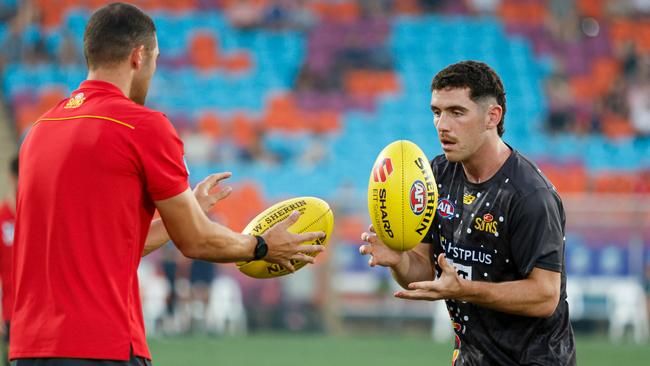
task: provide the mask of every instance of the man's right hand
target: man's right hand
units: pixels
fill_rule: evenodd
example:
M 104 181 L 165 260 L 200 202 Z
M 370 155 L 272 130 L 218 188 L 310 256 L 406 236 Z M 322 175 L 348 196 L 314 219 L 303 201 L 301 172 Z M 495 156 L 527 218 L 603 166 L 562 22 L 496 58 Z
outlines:
M 262 235 L 268 247 L 267 255 L 263 259 L 268 262 L 275 263 L 283 266 L 290 272 L 294 272 L 295 269 L 290 260 L 296 260 L 309 263 L 314 263 L 314 258 L 308 254 L 315 254 L 323 251 L 324 247 L 321 245 L 300 245 L 303 243 L 312 241 L 316 239 L 325 237 L 325 233 L 321 232 L 309 232 L 298 234 L 294 234 L 287 231 L 289 227 L 295 223 L 301 215 L 298 211 L 294 211 L 289 217 L 273 226 Z
M 368 243 L 359 247 L 359 252 L 363 255 L 370 255 L 370 258 L 368 262 L 371 267 L 378 265 L 388 267 L 396 267 L 403 259 L 404 252 L 395 251 L 384 244 L 377 235 L 372 224 L 369 228 L 369 232 L 363 232 L 360 239 Z

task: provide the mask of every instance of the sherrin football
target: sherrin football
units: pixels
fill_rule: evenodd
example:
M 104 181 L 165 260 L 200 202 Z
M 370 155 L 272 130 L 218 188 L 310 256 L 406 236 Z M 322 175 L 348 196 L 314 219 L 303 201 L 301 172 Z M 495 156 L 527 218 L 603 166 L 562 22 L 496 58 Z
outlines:
M 422 150 L 413 142 L 406 140 L 398 140 L 385 147 L 378 156 L 371 172 L 368 187 L 368 208 L 371 221 L 379 238 L 388 246 L 394 250 L 403 251 L 410 250 L 420 243 L 429 230 L 435 215 L 438 196 L 437 186 L 428 160 Z
M 311 197 L 298 197 L 279 202 L 265 210 L 257 216 L 244 228 L 243 233 L 251 235 L 261 235 L 274 225 L 285 219 L 294 211 L 299 211 L 301 214 L 298 220 L 287 231 L 297 234 L 305 232 L 320 231 L 325 232 L 325 237 L 308 242 L 302 245 L 326 245 L 331 235 L 333 228 L 333 214 L 328 204 L 319 198 Z M 256 278 L 270 278 L 282 276 L 290 273 L 284 266 L 267 262 L 263 260 L 237 262 L 239 270 L 249 276 Z M 308 263 L 294 260 L 292 264 L 297 271 Z M 309 255 L 316 256 L 317 252 Z

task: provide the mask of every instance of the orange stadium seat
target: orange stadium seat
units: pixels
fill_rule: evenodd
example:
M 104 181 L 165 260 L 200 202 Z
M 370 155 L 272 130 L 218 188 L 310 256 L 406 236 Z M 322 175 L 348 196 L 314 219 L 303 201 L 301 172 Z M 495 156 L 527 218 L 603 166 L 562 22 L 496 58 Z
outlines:
M 19 135 L 36 122 L 39 117 L 59 102 L 67 97 L 65 94 L 60 88 L 54 87 L 49 87 L 41 92 L 33 103 L 22 104 L 17 106 L 15 112 L 17 132 Z
M 601 58 L 594 61 L 592 72 L 592 79 L 594 91 L 597 94 L 602 96 L 608 91 L 614 81 L 618 78 L 620 71 L 620 62 L 613 58 Z
M 593 99 L 596 95 L 596 90 L 594 87 L 594 83 L 591 75 L 586 75 L 582 76 L 576 76 L 572 77 L 569 81 L 570 86 L 575 98 L 579 101 L 589 101 Z
M 40 12 L 40 16 L 41 24 L 45 29 L 52 29 L 58 27 L 62 22 L 65 13 L 69 4 L 66 0 L 39 0 L 36 2 L 36 6 Z
M 213 35 L 212 33 L 206 32 L 197 32 L 191 40 L 189 50 L 189 57 L 193 65 L 200 70 L 204 71 L 218 67 L 220 62 L 218 43 L 217 39 Z
M 220 60 L 220 66 L 227 70 L 231 72 L 242 72 L 248 70 L 252 67 L 252 62 L 249 53 L 241 51 L 243 52 L 237 52 L 227 56 Z
M 309 4 L 312 11 L 319 16 L 322 21 L 333 22 L 352 22 L 360 18 L 360 10 L 359 6 L 356 2 L 350 1 L 333 2 L 325 1 L 314 1 Z
M 593 191 L 599 193 L 633 193 L 638 184 L 638 175 L 633 173 L 610 172 L 596 173 L 592 177 Z
M 374 96 L 385 93 L 391 93 L 399 90 L 399 84 L 396 76 L 394 72 L 390 71 L 356 70 L 351 70 L 345 76 L 345 89 L 348 94 L 362 96 Z
M 172 1 L 162 1 L 160 5 L 163 5 L 165 9 L 172 11 L 177 12 L 192 10 L 197 8 L 197 0 L 174 0 Z
M 501 2 L 499 7 L 497 13 L 506 23 L 526 23 L 532 25 L 543 24 L 547 14 L 544 4 L 540 2 L 524 2 L 512 0 L 506 0 Z
M 580 14 L 587 17 L 602 18 L 604 13 L 604 4 L 605 0 L 577 0 L 577 7 Z
M 634 127 L 632 126 L 628 120 L 620 116 L 609 113 L 604 115 L 603 119 L 602 128 L 604 134 L 608 137 L 612 139 L 628 138 L 634 135 L 635 133 Z
M 560 193 L 577 193 L 586 191 L 588 187 L 588 175 L 585 166 L 581 164 L 540 164 L 540 168 L 547 177 Z
M 637 26 L 634 21 L 624 19 L 613 20 L 610 27 L 610 38 L 613 43 L 619 45 L 630 41 L 634 41 L 637 30 Z
M 201 133 L 214 139 L 220 138 L 224 133 L 219 117 L 213 113 L 209 112 L 202 115 L 199 119 L 198 124 L 199 130 Z
M 638 50 L 639 51 L 646 54 L 650 53 L 650 22 L 639 22 L 636 37 L 636 42 Z
M 16 131 L 19 136 L 28 128 L 35 123 L 38 118 L 42 113 L 40 113 L 31 106 L 27 105 L 21 105 L 17 106 L 14 112 L 16 121 Z
M 264 210 L 266 205 L 259 188 L 254 182 L 243 181 L 233 185 L 233 191 L 229 197 L 215 205 L 211 212 L 219 221 L 236 231 L 242 231 L 248 223 L 258 214 Z
M 335 111 L 324 111 L 316 115 L 312 126 L 312 130 L 317 133 L 321 133 L 332 132 L 336 131 L 340 129 L 340 118 L 339 114 Z
M 114 2 L 110 0 L 86 0 L 84 5 L 85 5 L 91 9 L 92 10 L 94 10 L 98 8 L 106 5 L 112 2 Z
M 302 120 L 302 116 L 296 104 L 294 97 L 290 94 L 286 94 L 282 95 L 276 96 L 270 100 L 269 106 L 263 118 L 263 125 L 265 129 L 273 129 L 297 132 L 304 129 L 304 124 Z
M 232 118 L 231 124 L 232 128 L 232 137 L 235 144 L 239 147 L 245 148 L 249 148 L 255 145 L 257 141 L 258 137 L 257 128 L 256 123 L 247 117 L 244 113 L 238 112 Z
M 402 0 L 394 2 L 394 9 L 398 14 L 409 15 L 417 15 L 421 13 L 421 10 L 419 6 L 418 0 Z

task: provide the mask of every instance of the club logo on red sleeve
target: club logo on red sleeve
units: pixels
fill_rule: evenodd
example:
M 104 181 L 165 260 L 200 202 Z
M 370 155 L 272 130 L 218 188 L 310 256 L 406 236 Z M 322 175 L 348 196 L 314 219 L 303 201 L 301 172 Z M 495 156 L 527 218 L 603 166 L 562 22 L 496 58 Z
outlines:
M 83 104 L 85 100 L 85 96 L 84 93 L 79 93 L 70 98 L 64 107 L 64 109 L 74 109 L 79 107 Z

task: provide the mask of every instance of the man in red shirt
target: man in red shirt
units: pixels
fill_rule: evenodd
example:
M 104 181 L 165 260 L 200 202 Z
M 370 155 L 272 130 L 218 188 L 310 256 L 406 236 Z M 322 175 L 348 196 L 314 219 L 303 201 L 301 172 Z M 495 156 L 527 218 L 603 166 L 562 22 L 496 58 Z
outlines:
M 14 238 L 14 234 L 16 203 L 15 191 L 17 186 L 18 176 L 18 158 L 17 156 L 10 162 L 9 181 L 9 191 L 4 202 L 0 208 L 0 274 L 2 297 L 1 305 L 2 307 L 2 318 L 3 324 L 0 324 L 0 332 L 3 332 L 4 352 L 4 364 L 8 366 L 8 353 L 10 321 L 12 307 L 12 291 L 11 287 L 12 283 L 11 279 L 12 271 L 12 251 Z
M 293 270 L 290 260 L 313 261 L 307 254 L 323 250 L 321 245 L 305 246 L 300 243 L 323 237 L 324 233 L 291 234 L 286 229 L 298 219 L 297 211 L 261 236 L 242 235 L 209 220 L 188 185 L 188 174 L 183 158 L 183 144 L 165 115 L 143 106 L 159 53 L 154 24 L 150 17 L 131 4 L 113 3 L 97 10 L 90 18 L 84 34 L 84 51 L 89 70 L 88 77 L 69 98 L 60 102 L 35 122 L 21 147 L 14 263 L 14 303 L 10 357 L 15 366 L 38 365 L 149 365 L 151 357 L 146 343 L 136 270 L 142 254 L 155 249 L 170 238 L 185 256 L 216 262 L 232 262 L 262 258 Z M 151 221 L 156 208 L 163 221 Z

